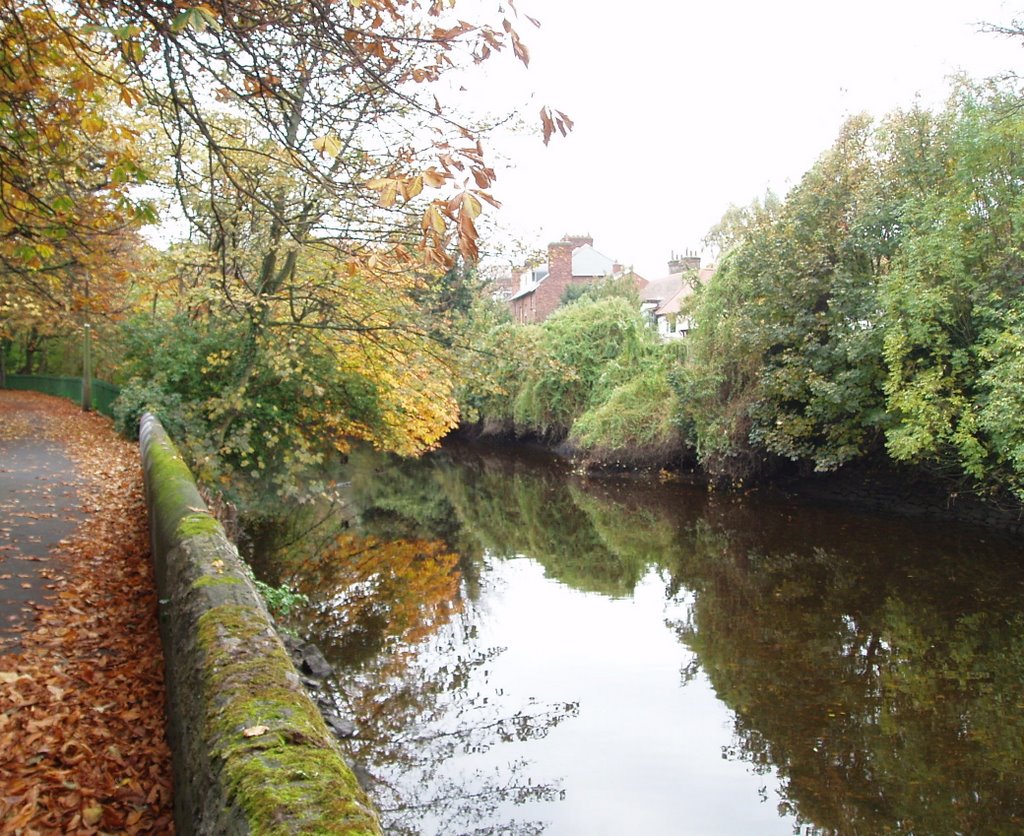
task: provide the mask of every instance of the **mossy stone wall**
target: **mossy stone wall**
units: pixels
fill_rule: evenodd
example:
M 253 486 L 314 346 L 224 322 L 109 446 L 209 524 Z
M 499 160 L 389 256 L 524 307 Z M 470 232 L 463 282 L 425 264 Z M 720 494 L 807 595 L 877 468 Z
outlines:
M 147 413 L 141 423 L 140 440 L 160 607 L 160 623 L 166 666 L 169 737 L 174 758 L 176 830 L 183 834 L 381 834 L 377 817 L 307 693 L 236 550 L 201 499 L 192 475 L 156 417 Z

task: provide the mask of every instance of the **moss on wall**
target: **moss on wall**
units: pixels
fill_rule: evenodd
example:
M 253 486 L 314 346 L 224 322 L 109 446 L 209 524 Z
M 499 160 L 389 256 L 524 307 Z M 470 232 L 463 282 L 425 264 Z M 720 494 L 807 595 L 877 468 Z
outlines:
M 161 627 L 166 661 L 170 739 L 175 763 L 176 826 L 179 833 L 282 834 L 308 833 L 358 836 L 381 833 L 377 817 L 302 684 L 243 563 L 218 522 L 206 511 L 191 474 L 155 417 L 143 417 L 140 436 L 161 607 Z

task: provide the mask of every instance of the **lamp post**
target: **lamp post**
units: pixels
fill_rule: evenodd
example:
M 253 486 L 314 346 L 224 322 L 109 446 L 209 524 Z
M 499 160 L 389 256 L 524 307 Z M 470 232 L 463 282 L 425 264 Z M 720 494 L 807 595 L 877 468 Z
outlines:
M 81 406 L 83 411 L 88 412 L 92 410 L 92 398 L 91 394 L 92 372 L 91 349 L 91 325 L 87 322 L 84 327 L 83 364 L 82 395 Z

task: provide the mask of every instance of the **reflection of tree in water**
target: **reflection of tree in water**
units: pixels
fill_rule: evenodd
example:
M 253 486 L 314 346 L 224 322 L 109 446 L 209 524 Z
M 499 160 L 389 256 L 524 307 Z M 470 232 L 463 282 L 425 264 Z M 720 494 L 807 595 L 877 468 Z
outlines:
M 309 597 L 311 605 L 306 611 L 306 617 L 314 620 L 316 637 L 331 647 L 335 663 L 351 665 L 401 645 L 412 645 L 434 632 L 462 608 L 459 587 L 458 558 L 441 541 L 411 540 L 383 541 L 345 531 L 335 537 L 334 542 L 292 567 L 295 588 Z
M 509 714 L 496 690 L 487 686 L 487 665 L 500 653 L 500 649 L 481 649 L 476 645 L 471 617 L 462 614 L 445 629 L 410 651 L 400 663 L 397 656 L 380 657 L 360 672 L 353 695 L 358 714 L 368 718 L 366 735 L 352 744 L 352 755 L 357 762 L 372 763 L 371 791 L 391 834 L 420 833 L 452 834 L 481 832 L 538 833 L 544 828 L 537 822 L 510 823 L 496 814 L 507 804 L 521 805 L 560 798 L 559 787 L 531 779 L 528 762 L 517 758 L 499 768 L 457 771 L 456 763 L 472 763 L 472 756 L 484 754 L 497 745 L 539 739 L 564 720 L 577 714 L 576 704 L 530 704 Z
M 579 590 L 615 597 L 629 597 L 649 567 L 665 561 L 676 525 L 672 515 L 680 513 L 678 505 L 671 511 L 655 502 L 641 504 L 620 502 L 620 494 L 605 485 L 594 491 L 572 480 L 564 467 L 541 468 L 502 458 L 475 457 L 470 466 L 445 468 L 437 477 L 462 523 L 488 551 L 500 557 L 526 555 L 542 564 L 546 575 Z
M 829 832 L 1010 832 L 1024 827 L 1024 614 L 1021 609 L 1022 574 L 1020 566 L 974 550 L 962 559 L 947 537 L 906 536 L 909 525 L 878 522 L 878 531 L 857 533 L 861 543 L 855 551 L 837 544 L 849 535 L 838 516 L 814 531 L 812 520 L 801 520 L 802 534 L 792 530 L 792 522 L 761 515 L 747 525 L 734 513 L 725 524 L 703 521 L 689 529 L 689 545 L 675 571 L 676 583 L 696 591 L 689 620 L 675 625 L 683 641 L 694 650 L 717 693 L 735 712 L 735 743 L 723 754 L 746 760 L 759 770 L 777 768 L 785 788 L 782 810 Z
M 344 531 L 331 544 L 293 567 L 292 582 L 310 598 L 310 605 L 297 615 L 292 624 L 321 646 L 329 660 L 342 672 L 344 685 L 336 684 L 331 696 L 358 721 L 361 736 L 350 744 L 353 760 L 366 766 L 367 780 L 390 833 L 473 833 L 472 827 L 491 828 L 490 818 L 500 805 L 557 798 L 558 788 L 529 779 L 526 761 L 519 760 L 491 773 L 452 774 L 449 763 L 458 756 L 485 752 L 499 743 L 537 739 L 577 711 L 574 704 L 530 705 L 507 716 L 487 688 L 487 665 L 501 650 L 480 648 L 475 640 L 476 630 L 460 595 L 459 557 L 439 541 L 417 540 L 384 541 Z M 538 833 L 539 824 L 527 822 L 502 832 Z

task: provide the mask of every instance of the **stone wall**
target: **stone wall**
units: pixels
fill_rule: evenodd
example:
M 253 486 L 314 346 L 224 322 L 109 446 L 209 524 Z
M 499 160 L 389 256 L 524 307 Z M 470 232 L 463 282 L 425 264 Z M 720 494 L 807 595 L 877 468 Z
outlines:
M 200 498 L 194 479 L 156 417 L 147 413 L 141 422 L 140 441 L 160 608 L 160 624 L 166 667 L 169 737 L 174 759 L 176 830 L 183 834 L 381 834 L 378 818 L 304 688 L 244 563 Z

